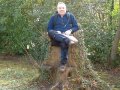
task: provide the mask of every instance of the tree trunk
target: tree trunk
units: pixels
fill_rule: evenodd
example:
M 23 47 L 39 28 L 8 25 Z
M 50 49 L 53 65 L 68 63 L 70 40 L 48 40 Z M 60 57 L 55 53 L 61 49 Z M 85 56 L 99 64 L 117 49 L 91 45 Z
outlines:
M 120 39 L 120 16 L 119 19 L 119 24 L 118 22 L 119 26 L 118 31 L 116 33 L 112 44 L 111 55 L 111 59 L 109 60 L 115 60 L 116 58 L 117 53 L 118 49 L 118 47 Z M 119 1 L 119 14 L 120 12 L 120 0 Z
M 110 8 L 110 12 L 109 21 L 109 25 L 111 31 L 112 29 L 112 13 L 114 9 L 114 0 L 110 0 L 110 5 L 111 3 Z
M 114 40 L 112 44 L 111 56 L 111 60 L 115 60 L 116 58 L 117 53 L 118 49 L 118 47 L 120 39 L 120 27 L 119 29 L 116 33 L 115 38 L 114 36 Z

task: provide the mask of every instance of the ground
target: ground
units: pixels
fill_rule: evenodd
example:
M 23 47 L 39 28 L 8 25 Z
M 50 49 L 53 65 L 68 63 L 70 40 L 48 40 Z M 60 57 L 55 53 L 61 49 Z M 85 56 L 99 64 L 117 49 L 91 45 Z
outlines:
M 30 64 L 28 60 L 26 60 L 28 59 L 24 57 L 6 56 L 0 56 L 0 90 L 14 90 L 12 89 L 18 90 L 19 87 L 20 89 L 21 90 L 23 89 L 21 88 L 27 88 L 28 85 L 34 81 L 34 79 L 38 78 L 40 74 L 39 75 L 39 70 L 37 68 Z
M 108 84 L 114 88 L 113 90 L 120 90 L 120 67 L 113 68 L 111 69 L 107 68 L 103 68 L 103 67 L 97 64 L 96 66 L 95 64 L 95 69 L 98 73 L 101 79 L 102 79 L 108 83 L 110 83 Z
M 48 90 L 44 88 L 47 88 L 43 86 L 42 83 L 40 83 L 36 82 L 40 76 L 40 74 L 39 69 L 30 63 L 28 58 L 24 57 L 6 56 L 0 56 L 0 90 Z M 99 72 L 98 73 L 102 79 L 109 83 L 110 85 L 114 87 L 114 89 L 112 90 L 120 90 L 120 68 L 111 69 L 111 70 L 102 69 L 97 67 L 95 70 Z

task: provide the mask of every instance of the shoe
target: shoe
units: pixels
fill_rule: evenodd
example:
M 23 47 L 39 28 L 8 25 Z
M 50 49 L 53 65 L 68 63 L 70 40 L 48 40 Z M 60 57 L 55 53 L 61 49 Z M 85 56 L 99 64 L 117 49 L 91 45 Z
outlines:
M 66 68 L 66 65 L 61 65 L 60 67 L 60 71 L 64 72 Z

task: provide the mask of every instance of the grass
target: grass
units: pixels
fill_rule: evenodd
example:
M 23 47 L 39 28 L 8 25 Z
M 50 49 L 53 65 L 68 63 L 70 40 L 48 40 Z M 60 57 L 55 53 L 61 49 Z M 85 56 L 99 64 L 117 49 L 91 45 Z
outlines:
M 0 57 L 0 89 L 5 90 L 3 89 L 8 89 L 20 87 L 27 85 L 26 86 L 30 84 L 30 82 L 33 82 L 31 81 L 39 77 L 40 74 L 38 69 L 34 67 L 32 66 L 34 65 L 30 65 L 30 64 L 26 58 L 18 58 L 20 59 L 16 58 L 15 60 L 15 57 L 12 61 L 12 59 L 9 60 L 8 58 L 7 60 L 2 58 L 2 60 Z
M 33 65 L 28 62 L 30 61 L 26 59 L 28 58 L 22 57 L 14 57 L 16 58 L 12 57 L 13 58 L 9 57 L 1 58 L 1 55 L 0 58 L 0 90 L 41 90 L 37 88 L 40 88 L 38 87 L 33 85 L 33 86 L 30 85 L 35 79 L 36 81 L 38 77 L 39 79 L 40 74 L 38 68 L 34 67 Z M 100 78 L 104 80 L 112 86 L 115 88 L 112 90 L 120 90 L 120 70 L 119 68 L 114 70 L 108 71 L 109 70 L 104 70 L 99 68 L 95 68 L 98 70 L 96 70 L 100 76 Z

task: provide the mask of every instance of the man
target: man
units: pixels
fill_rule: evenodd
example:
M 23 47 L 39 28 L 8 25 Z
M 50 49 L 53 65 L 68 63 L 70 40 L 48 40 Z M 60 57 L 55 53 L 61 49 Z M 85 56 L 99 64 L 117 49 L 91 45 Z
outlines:
M 58 44 L 59 47 L 60 45 L 61 51 L 61 59 L 60 66 L 60 70 L 64 71 L 65 69 L 65 67 L 67 63 L 68 57 L 68 51 L 69 45 L 74 43 L 78 41 L 77 40 L 75 37 L 71 36 L 70 35 L 77 31 L 79 29 L 78 26 L 77 22 L 73 14 L 72 14 L 68 12 L 67 11 L 65 3 L 61 2 L 59 2 L 57 6 L 57 13 L 51 17 L 48 23 L 48 33 L 49 37 L 53 40 L 52 41 Z

